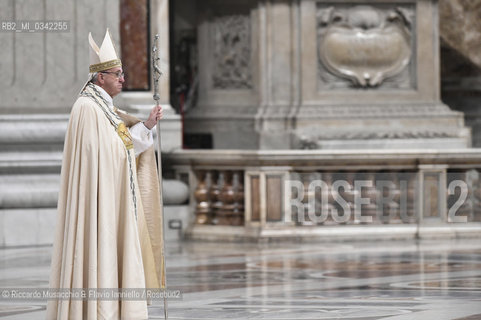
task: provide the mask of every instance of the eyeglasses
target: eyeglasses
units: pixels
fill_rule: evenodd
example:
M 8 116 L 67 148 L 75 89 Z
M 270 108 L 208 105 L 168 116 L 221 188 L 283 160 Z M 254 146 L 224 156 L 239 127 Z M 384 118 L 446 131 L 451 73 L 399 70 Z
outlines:
M 113 72 L 102 71 L 99 73 L 111 74 L 116 76 L 117 78 L 118 79 L 125 76 L 125 73 L 121 71 Z

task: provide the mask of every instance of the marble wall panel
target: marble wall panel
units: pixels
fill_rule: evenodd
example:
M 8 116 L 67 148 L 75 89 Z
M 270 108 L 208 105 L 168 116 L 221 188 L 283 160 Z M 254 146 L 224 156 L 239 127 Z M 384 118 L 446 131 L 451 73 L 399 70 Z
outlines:
M 0 68 L 2 75 L 0 78 L 0 87 L 8 87 L 12 85 L 15 80 L 15 56 L 14 47 L 15 37 L 15 33 L 5 32 L 0 32 L 0 43 L 3 43 L 0 47 L 0 55 L 3 59 L 0 59 Z M 13 20 L 14 16 L 15 9 L 15 5 L 14 0 L 4 1 L 2 6 L 2 10 L 0 10 L 0 20 L 3 21 Z
M 120 22 L 121 50 L 122 55 L 123 69 L 126 74 L 124 88 L 127 90 L 148 90 L 150 87 L 150 58 L 149 38 L 148 10 L 149 8 L 147 0 L 136 1 L 128 0 L 120 0 L 120 6 L 121 18 Z
M 291 45 L 293 29 L 291 23 L 291 14 L 290 1 L 277 1 L 269 7 L 268 13 L 269 17 L 267 26 L 271 37 L 268 44 L 269 50 L 267 63 L 271 64 L 270 73 L 271 85 L 270 89 L 272 99 L 271 104 L 289 105 L 291 101 L 291 92 L 292 54 Z
M 89 61 L 88 52 L 88 33 L 92 32 L 94 38 L 100 42 L 103 37 L 106 27 L 110 29 L 115 43 L 119 45 L 119 2 L 115 0 L 94 1 L 90 0 L 68 0 L 64 1 L 48 0 L 43 1 L 27 0 L 5 1 L 1 3 L 1 21 L 9 21 L 43 21 L 66 21 L 69 29 L 65 32 L 13 32 L 1 31 L 0 36 L 2 43 L 1 52 L 2 56 L 1 69 L 2 73 L 0 91 L 2 98 L 0 105 L 0 113 L 24 113 L 28 112 L 45 113 L 67 113 L 87 78 Z

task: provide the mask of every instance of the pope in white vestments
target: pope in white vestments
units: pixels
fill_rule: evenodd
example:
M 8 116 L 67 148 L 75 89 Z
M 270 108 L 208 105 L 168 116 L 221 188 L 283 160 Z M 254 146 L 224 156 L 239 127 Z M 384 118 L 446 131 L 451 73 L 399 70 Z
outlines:
M 162 115 L 161 107 L 154 107 L 147 121 L 142 122 L 114 107 L 112 97 L 121 91 L 123 81 L 123 71 L 108 31 L 101 46 L 97 47 L 90 34 L 90 77 L 72 109 L 65 140 L 58 205 L 58 216 L 52 258 L 50 286 L 53 290 L 82 288 L 97 289 L 159 288 L 164 270 L 161 259 L 163 247 L 161 229 L 162 222 L 159 187 L 151 129 Z M 47 319 L 93 319 L 148 319 L 147 300 L 60 299 L 47 301 Z

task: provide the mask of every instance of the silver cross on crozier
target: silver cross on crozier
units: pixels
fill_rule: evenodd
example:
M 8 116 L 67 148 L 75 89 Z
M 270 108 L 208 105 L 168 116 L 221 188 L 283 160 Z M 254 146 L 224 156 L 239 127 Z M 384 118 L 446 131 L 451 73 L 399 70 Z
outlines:
M 158 87 L 159 80 L 162 74 L 161 70 L 160 69 L 160 58 L 158 54 L 158 45 L 159 35 L 157 34 L 154 38 L 154 44 L 152 48 L 152 67 L 153 73 L 154 89 L 154 93 L 153 98 L 156 102 L 157 107 L 158 106 L 160 105 L 160 101 L 159 86 Z

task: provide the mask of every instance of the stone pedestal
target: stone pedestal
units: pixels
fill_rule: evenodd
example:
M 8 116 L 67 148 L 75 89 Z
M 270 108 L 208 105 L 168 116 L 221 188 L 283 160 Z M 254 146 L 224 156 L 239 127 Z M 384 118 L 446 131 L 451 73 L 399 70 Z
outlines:
M 382 1 L 374 0 L 355 3 L 338 0 L 326 1 L 230 1 L 208 0 L 199 5 L 199 25 L 198 29 L 200 86 L 198 106 L 187 117 L 186 133 L 212 134 L 215 148 L 270 149 L 316 149 L 421 148 L 468 148 L 471 142 L 469 129 L 465 127 L 462 113 L 453 111 L 440 101 L 439 84 L 439 47 L 437 2 L 424 0 L 400 1 Z

